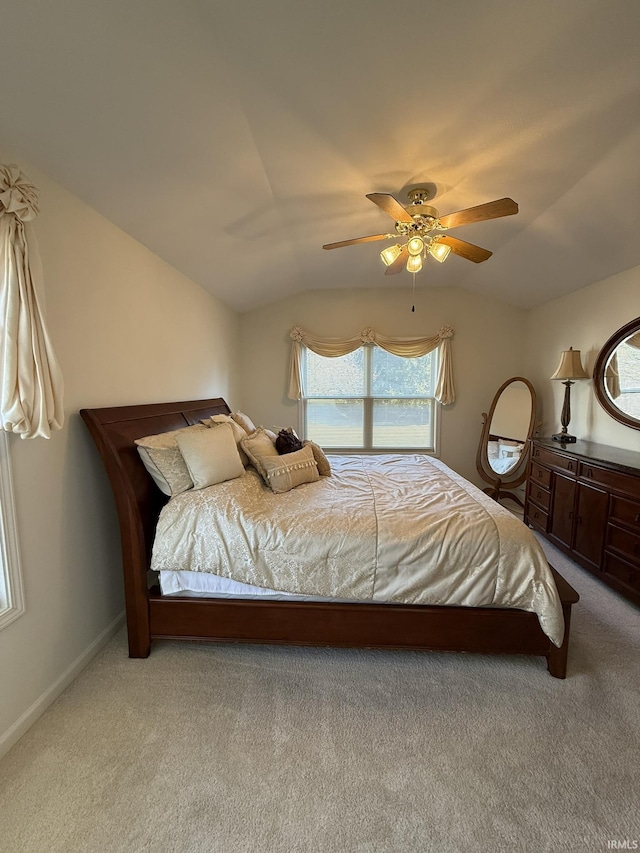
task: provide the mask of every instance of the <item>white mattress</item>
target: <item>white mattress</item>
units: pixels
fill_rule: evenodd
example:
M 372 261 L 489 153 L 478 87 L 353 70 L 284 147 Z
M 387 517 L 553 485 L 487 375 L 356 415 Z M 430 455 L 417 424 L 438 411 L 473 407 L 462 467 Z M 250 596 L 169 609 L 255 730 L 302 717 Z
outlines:
M 304 601 L 335 600 L 278 591 L 248 584 L 210 573 L 186 571 L 159 571 L 159 579 L 162 596 L 167 596 L 223 598 L 230 598 L 282 600 L 300 600 Z

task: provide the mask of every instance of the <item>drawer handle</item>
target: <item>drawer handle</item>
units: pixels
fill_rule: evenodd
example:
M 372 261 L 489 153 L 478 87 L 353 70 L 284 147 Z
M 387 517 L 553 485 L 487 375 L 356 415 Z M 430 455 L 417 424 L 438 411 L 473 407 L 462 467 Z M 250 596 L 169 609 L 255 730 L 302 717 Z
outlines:
M 574 464 L 573 462 L 569 462 L 567 466 L 568 470 L 573 471 L 574 469 Z
M 640 512 L 636 514 L 635 519 L 634 518 L 635 523 L 640 523 Z

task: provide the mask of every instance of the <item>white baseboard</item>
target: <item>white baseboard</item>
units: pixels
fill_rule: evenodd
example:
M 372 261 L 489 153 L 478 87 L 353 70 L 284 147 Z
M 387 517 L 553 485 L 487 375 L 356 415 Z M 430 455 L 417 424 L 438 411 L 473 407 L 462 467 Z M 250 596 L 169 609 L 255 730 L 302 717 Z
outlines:
M 70 666 L 21 716 L 7 731 L 0 736 L 0 758 L 7 753 L 55 700 L 69 685 L 116 633 L 124 623 L 125 615 L 123 611 L 87 648 Z

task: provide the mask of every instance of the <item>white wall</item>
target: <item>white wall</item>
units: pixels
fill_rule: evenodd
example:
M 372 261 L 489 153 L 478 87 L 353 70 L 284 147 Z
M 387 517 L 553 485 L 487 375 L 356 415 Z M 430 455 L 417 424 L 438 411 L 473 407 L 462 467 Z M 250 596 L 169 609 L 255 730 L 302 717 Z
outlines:
M 99 644 L 124 610 L 117 523 L 110 489 L 95 448 L 78 414 L 79 408 L 221 396 L 237 406 L 237 370 L 238 316 L 28 164 L 0 149 L 0 163 L 17 162 L 41 191 L 41 213 L 34 223 L 44 272 L 48 328 L 65 378 L 66 426 L 49 440 L 22 441 L 10 435 L 10 442 L 27 613 L 0 632 L 0 753 L 10 746 Z
M 527 316 L 527 367 L 529 375 L 542 398 L 544 423 L 541 434 L 550 435 L 560 430 L 560 419 L 565 387 L 561 382 L 548 379 L 558 366 L 562 351 L 570 347 L 580 350 L 585 371 L 591 376 L 599 351 L 613 333 L 622 326 L 640 315 L 640 267 L 636 267 L 531 310 Z M 569 432 L 579 438 L 630 450 L 640 451 L 640 432 L 614 421 L 599 404 L 593 391 L 593 380 L 578 380 L 571 388 L 571 417 Z
M 510 376 L 521 375 L 525 362 L 524 345 L 525 311 L 454 288 L 421 287 L 416 279 L 416 313 L 411 313 L 412 297 L 411 288 L 389 287 L 384 289 L 311 291 L 284 299 L 242 315 L 241 320 L 242 358 L 242 404 L 255 421 L 271 428 L 297 424 L 298 405 L 287 398 L 290 345 L 289 331 L 296 324 L 315 334 L 338 337 L 355 335 L 368 325 L 386 335 L 408 336 L 431 335 L 447 323 L 453 327 L 452 349 L 457 400 L 454 404 L 441 409 L 441 459 L 475 483 L 481 483 L 475 470 L 475 456 L 482 425 L 481 413 L 488 411 L 495 391 Z

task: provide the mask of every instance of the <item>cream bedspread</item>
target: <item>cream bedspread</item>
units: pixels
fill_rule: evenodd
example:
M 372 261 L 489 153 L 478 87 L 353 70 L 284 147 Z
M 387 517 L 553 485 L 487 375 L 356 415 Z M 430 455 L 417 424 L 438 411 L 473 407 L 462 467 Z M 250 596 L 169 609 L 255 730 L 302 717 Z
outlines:
M 190 570 L 213 573 L 257 586 L 306 595 L 415 604 L 510 607 L 535 612 L 546 635 L 559 647 L 565 629 L 559 597 L 543 551 L 530 530 L 511 513 L 439 461 L 422 455 L 331 456 L 332 475 L 284 494 L 273 494 L 251 467 L 238 479 L 176 496 L 163 508 L 158 523 L 151 568 L 158 571 Z

